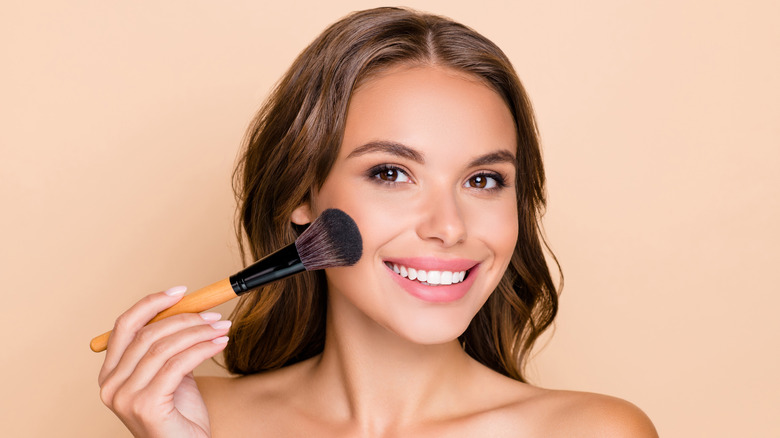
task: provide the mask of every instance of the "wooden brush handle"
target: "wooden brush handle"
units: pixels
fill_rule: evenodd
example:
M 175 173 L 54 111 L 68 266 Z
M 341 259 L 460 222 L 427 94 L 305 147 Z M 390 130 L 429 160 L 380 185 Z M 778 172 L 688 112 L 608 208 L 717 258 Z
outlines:
M 229 278 L 228 278 L 212 284 L 185 296 L 173 306 L 157 314 L 149 323 L 155 322 L 170 316 L 183 313 L 198 313 L 209 309 L 228 301 L 237 296 L 232 287 Z M 90 348 L 95 352 L 104 351 L 107 347 L 108 340 L 111 334 L 111 330 L 92 339 L 90 343 Z

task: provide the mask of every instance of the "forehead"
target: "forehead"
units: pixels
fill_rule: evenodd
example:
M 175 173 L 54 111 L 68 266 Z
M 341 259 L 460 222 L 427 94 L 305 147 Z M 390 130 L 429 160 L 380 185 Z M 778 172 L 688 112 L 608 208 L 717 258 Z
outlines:
M 353 93 L 348 110 L 341 156 L 345 156 L 353 149 L 368 141 L 391 140 L 417 147 L 438 146 L 446 145 L 451 148 L 508 149 L 514 153 L 516 145 L 516 132 L 514 120 L 505 102 L 497 93 L 478 78 L 444 67 L 428 66 L 401 66 L 386 70 L 368 79 Z

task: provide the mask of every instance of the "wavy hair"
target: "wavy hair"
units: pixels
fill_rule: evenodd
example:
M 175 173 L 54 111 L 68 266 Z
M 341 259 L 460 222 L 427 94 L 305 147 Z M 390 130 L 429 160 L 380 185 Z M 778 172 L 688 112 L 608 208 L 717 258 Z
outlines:
M 238 204 L 237 233 L 242 252 L 258 259 L 296 239 L 303 229 L 291 223 L 291 211 L 309 199 L 311 188 L 321 188 L 337 156 L 342 140 L 349 101 L 355 89 L 380 71 L 399 65 L 435 65 L 453 69 L 480 79 L 502 97 L 514 118 L 517 135 L 517 196 L 519 236 L 509 267 L 491 296 L 459 339 L 465 351 L 488 368 L 524 382 L 523 367 L 536 339 L 551 324 L 558 310 L 558 296 L 545 257 L 546 246 L 539 222 L 545 206 L 545 178 L 537 130 L 531 104 L 508 58 L 495 44 L 473 30 L 446 18 L 400 8 L 378 8 L 352 13 L 324 30 L 294 61 L 252 121 L 245 138 L 241 158 L 234 174 L 234 188 Z M 327 290 L 324 272 L 307 272 L 266 286 L 262 292 L 242 296 L 232 315 L 231 340 L 224 353 L 226 367 L 231 373 L 245 375 L 286 366 L 319 354 L 324 349 Z

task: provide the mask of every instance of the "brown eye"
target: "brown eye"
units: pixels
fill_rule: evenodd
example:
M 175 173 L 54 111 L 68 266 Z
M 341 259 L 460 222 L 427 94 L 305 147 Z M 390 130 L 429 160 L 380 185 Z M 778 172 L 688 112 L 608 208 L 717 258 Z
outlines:
M 498 174 L 492 173 L 479 173 L 472 176 L 464 183 L 465 187 L 486 190 L 493 190 L 502 188 L 506 186 L 503 178 Z
M 476 175 L 469 179 L 469 186 L 473 188 L 485 188 L 487 185 L 487 179 L 488 178 L 483 175 Z
M 383 170 L 379 172 L 377 176 L 382 180 L 385 181 L 392 182 L 396 181 L 397 177 L 398 177 L 398 173 L 395 169 L 389 168 Z
M 372 168 L 369 172 L 369 175 L 373 178 L 377 179 L 384 183 L 403 183 L 410 182 L 410 178 L 405 171 L 397 167 L 389 165 L 383 165 Z

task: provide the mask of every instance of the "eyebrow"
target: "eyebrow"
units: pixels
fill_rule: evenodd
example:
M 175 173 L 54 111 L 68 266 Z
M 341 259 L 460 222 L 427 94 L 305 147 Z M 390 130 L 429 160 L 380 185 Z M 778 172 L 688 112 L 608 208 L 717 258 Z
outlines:
M 348 154 L 347 158 L 357 157 L 366 154 L 376 152 L 380 152 L 389 154 L 412 160 L 420 164 L 425 164 L 424 155 L 412 148 L 401 143 L 389 141 L 372 141 L 356 148 Z M 515 155 L 505 149 L 486 154 L 476 158 L 469 163 L 467 167 L 477 167 L 491 164 L 504 163 L 508 163 L 517 168 Z
M 469 167 L 477 167 L 491 164 L 504 163 L 508 163 L 517 168 L 516 158 L 510 151 L 503 149 L 498 151 L 494 152 L 478 157 L 469 163 Z
M 387 141 L 374 141 L 365 144 L 357 148 L 350 152 L 347 158 L 355 157 L 374 152 L 381 152 L 409 159 L 421 164 L 424 164 L 424 158 L 421 153 L 407 146 L 400 143 Z

